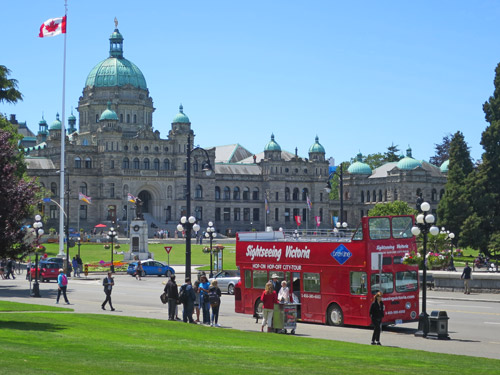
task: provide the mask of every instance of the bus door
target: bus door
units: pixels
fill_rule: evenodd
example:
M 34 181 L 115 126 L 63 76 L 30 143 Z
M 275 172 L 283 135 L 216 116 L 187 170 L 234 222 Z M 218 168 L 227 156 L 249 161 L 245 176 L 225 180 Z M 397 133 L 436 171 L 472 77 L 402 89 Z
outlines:
M 291 282 L 290 289 L 292 292 L 293 296 L 290 296 L 292 301 L 293 301 L 300 304 L 298 305 L 297 306 L 297 319 L 301 319 L 301 300 L 300 296 L 301 290 L 301 274 L 298 272 L 293 272 L 291 276 Z

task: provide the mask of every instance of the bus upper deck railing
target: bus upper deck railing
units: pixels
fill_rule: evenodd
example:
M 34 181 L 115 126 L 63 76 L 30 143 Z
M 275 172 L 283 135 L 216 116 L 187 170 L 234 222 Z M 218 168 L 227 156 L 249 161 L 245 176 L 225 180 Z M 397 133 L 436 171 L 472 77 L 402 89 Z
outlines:
M 255 232 L 239 232 L 238 235 L 240 241 L 278 241 L 287 242 L 291 241 L 302 242 L 351 242 L 354 230 L 348 229 L 341 229 L 339 230 L 289 230 L 277 231 Z

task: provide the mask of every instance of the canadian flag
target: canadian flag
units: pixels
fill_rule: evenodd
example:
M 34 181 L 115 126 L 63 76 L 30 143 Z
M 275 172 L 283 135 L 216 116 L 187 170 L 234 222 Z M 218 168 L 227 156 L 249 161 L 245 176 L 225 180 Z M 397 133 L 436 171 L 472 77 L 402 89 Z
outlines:
M 42 24 L 40 28 L 39 37 L 43 38 L 44 37 L 50 37 L 58 35 L 66 32 L 66 16 L 63 17 L 50 19 L 46 21 Z

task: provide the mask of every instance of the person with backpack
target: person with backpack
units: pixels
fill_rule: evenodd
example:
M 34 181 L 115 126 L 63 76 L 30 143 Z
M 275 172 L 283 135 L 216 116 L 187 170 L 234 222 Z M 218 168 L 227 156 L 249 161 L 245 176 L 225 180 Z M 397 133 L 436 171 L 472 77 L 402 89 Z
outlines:
M 66 304 L 70 304 L 69 300 L 68 300 L 66 292 L 67 290 L 68 279 L 66 275 L 65 276 L 64 271 L 61 267 L 61 269 L 59 269 L 59 274 L 57 279 L 58 287 L 58 291 L 56 303 L 57 305 L 59 302 L 61 291 L 65 300 Z
M 167 295 L 168 301 L 168 320 L 175 320 L 177 302 L 179 299 L 179 294 L 177 285 L 175 281 L 175 275 L 172 275 L 166 285 L 164 289 Z
M 191 284 L 191 280 L 188 276 L 185 280 L 185 284 L 181 285 L 179 296 L 179 300 L 183 305 L 183 320 L 186 324 L 189 320 L 189 323 L 197 324 L 194 321 L 192 316 L 194 308 L 194 304 L 196 297 L 196 295 Z
M 209 325 L 210 323 L 210 304 L 208 294 L 210 286 L 210 284 L 205 274 L 203 274 L 200 278 L 199 291 L 200 289 L 200 302 L 199 302 L 203 315 L 203 324 Z
M 209 302 L 212 309 L 211 322 L 211 326 L 214 327 L 221 327 L 218 323 L 218 318 L 221 299 L 220 300 L 221 295 L 221 291 L 218 287 L 218 282 L 217 280 L 213 280 L 210 287 L 209 288 L 208 297 L 209 295 Z

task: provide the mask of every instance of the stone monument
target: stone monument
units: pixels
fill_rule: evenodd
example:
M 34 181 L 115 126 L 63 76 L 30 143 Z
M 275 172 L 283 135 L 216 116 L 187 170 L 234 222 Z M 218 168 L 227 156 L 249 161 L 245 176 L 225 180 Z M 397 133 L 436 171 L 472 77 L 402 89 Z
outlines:
M 129 261 L 138 259 L 139 260 L 154 259 L 154 254 L 149 252 L 148 247 L 148 226 L 147 222 L 144 218 L 142 211 L 142 201 L 138 198 L 136 198 L 135 209 L 136 214 L 134 220 L 131 221 L 129 230 L 130 236 L 130 251 L 124 254 L 124 260 Z

